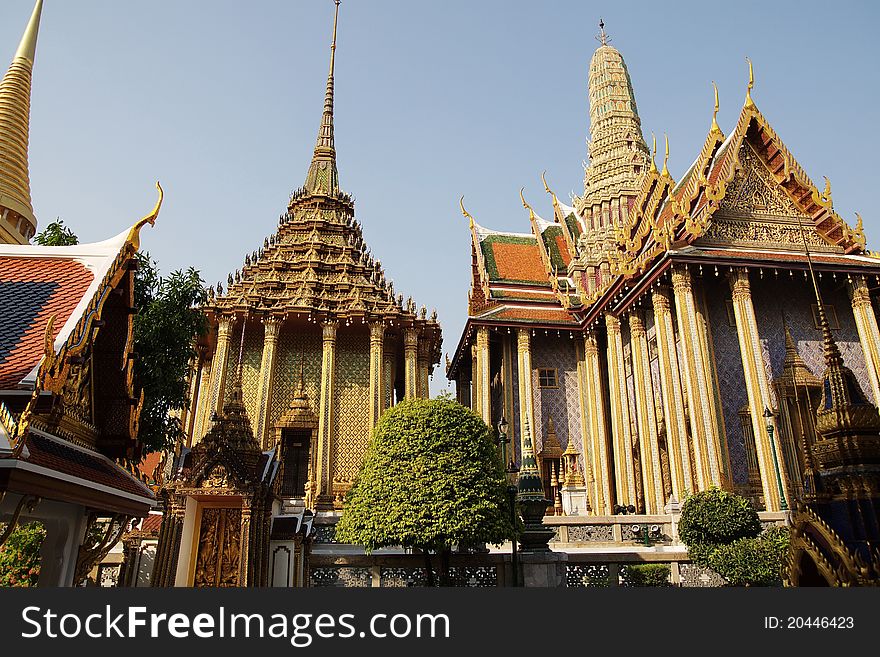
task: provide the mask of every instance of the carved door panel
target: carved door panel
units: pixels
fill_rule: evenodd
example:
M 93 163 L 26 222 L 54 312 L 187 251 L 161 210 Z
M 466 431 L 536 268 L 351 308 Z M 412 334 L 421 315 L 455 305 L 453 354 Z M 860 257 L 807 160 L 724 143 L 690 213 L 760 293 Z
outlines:
M 241 528 L 241 508 L 203 508 L 199 532 L 198 547 L 194 577 L 194 587 L 233 587 L 238 586 Z

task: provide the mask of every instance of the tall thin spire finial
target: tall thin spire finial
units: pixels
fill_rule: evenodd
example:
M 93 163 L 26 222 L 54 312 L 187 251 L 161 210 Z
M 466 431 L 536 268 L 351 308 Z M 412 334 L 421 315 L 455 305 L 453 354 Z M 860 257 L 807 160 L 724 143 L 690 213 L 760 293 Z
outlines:
M 657 149 L 656 139 L 656 135 L 652 131 L 652 149 L 650 161 L 650 173 L 658 173 L 655 160 Z
M 605 26 L 604 22 L 602 18 L 600 18 L 599 25 L 600 32 L 595 38 L 600 42 L 602 46 L 607 46 L 610 39 L 605 31 Z
M 334 92 L 335 58 L 338 20 L 340 0 L 335 0 L 335 9 L 331 47 L 331 52 L 322 119 L 317 138 L 313 157 L 306 180 L 305 187 L 310 193 L 336 196 L 339 192 L 339 188 L 334 135 Z
M 663 168 L 661 172 L 661 176 L 667 177 L 670 175 L 667 167 L 668 163 L 669 153 L 669 144 L 668 135 L 664 134 L 665 144 L 665 153 L 664 157 Z
M 10 241 L 25 244 L 36 231 L 37 222 L 33 210 L 29 178 L 28 159 L 29 128 L 32 75 L 43 2 L 36 0 L 32 14 L 8 70 L 0 82 L 0 135 L 4 135 L 0 142 L 0 212 L 6 219 L 6 224 L 15 227 L 11 230 L 0 227 L 0 242 Z

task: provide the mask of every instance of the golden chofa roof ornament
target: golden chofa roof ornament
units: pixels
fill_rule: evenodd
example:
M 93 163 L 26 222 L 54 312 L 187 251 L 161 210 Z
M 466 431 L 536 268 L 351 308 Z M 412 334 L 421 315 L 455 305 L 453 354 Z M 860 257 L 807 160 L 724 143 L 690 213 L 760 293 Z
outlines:
M 718 89 L 716 83 L 712 80 L 712 84 L 714 92 L 714 105 L 711 128 L 711 132 L 720 134 L 722 132 L 717 122 L 717 117 L 719 109 L 719 100 Z
M 749 79 L 747 87 L 747 92 L 745 102 L 745 107 L 750 108 L 755 108 L 755 105 L 751 97 L 751 91 L 754 85 L 754 76 L 752 63 L 750 59 L 746 57 L 749 69 Z
M 668 135 L 664 135 L 665 143 L 665 152 L 663 166 L 660 176 L 670 178 L 670 174 L 668 170 L 669 148 L 669 144 Z
M 28 155 L 30 105 L 33 68 L 43 2 L 37 0 L 33 12 L 8 70 L 0 83 L 0 185 L 0 242 L 11 241 L 26 244 L 36 231 L 37 222 L 34 214 L 29 181 Z

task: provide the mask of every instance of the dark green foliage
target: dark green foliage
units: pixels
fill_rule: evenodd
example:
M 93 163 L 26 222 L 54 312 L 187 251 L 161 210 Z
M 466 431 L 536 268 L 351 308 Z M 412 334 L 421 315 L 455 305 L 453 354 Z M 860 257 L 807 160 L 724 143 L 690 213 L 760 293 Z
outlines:
M 719 544 L 728 543 L 741 538 L 754 538 L 762 531 L 757 512 L 748 500 L 735 494 L 714 487 L 707 490 L 688 496 L 683 505 L 678 531 L 682 541 L 689 546 L 699 544 Z
M 79 244 L 78 237 L 73 233 L 71 229 L 65 226 L 63 220 L 59 218 L 47 225 L 45 229 L 39 233 L 34 238 L 34 242 L 39 245 L 46 246 L 66 246 Z
M 734 586 L 782 586 L 782 568 L 789 546 L 789 530 L 785 527 L 772 527 L 756 538 L 743 538 L 726 545 L 720 545 L 711 550 L 708 556 L 708 565 Z
M 138 358 L 135 362 L 135 390 L 144 390 L 144 405 L 141 413 L 138 438 L 144 454 L 169 448 L 183 435 L 178 418 L 171 416 L 169 412 L 183 409 L 187 403 L 187 375 L 191 360 L 197 357 L 194 345 L 196 337 L 207 332 L 207 320 L 198 307 L 207 297 L 198 271 L 192 268 L 175 271 L 163 278 L 148 253 L 137 253 L 139 267 L 135 279 L 135 307 L 139 310 L 134 319 L 134 345 Z
M 690 560 L 699 565 L 710 568 L 723 577 L 732 586 L 781 586 L 781 570 L 787 554 L 789 541 L 789 530 L 785 527 L 772 527 L 762 533 L 758 515 L 748 500 L 737 495 L 715 488 L 688 497 L 683 505 L 679 531 L 682 541 L 687 544 Z
M 512 534 L 507 510 L 505 474 L 487 426 L 479 416 L 447 397 L 432 400 L 410 399 L 398 404 L 383 414 L 370 441 L 361 470 L 347 497 L 344 514 L 337 526 L 336 536 L 339 541 L 362 545 L 368 551 L 387 546 L 406 546 L 448 554 L 453 547 L 500 543 Z
M 33 587 L 37 585 L 40 569 L 40 548 L 46 533 L 41 523 L 33 522 L 15 527 L 0 550 L 0 587 Z M 4 528 L 0 524 L 0 531 Z
M 670 581 L 670 566 L 667 564 L 631 564 L 624 567 L 622 574 L 623 582 L 625 586 L 638 587 L 662 587 L 671 586 Z

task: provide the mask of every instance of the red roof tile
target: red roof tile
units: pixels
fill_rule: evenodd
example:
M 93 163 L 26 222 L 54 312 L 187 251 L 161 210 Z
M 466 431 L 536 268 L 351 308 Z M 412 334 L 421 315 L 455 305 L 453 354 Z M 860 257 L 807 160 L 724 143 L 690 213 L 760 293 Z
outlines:
M 85 266 L 71 259 L 47 258 L 21 258 L 2 256 L 0 260 L 0 389 L 13 389 L 38 363 L 42 354 L 45 328 L 51 315 L 56 314 L 53 338 L 57 336 L 93 280 L 93 275 Z
M 548 277 L 536 243 L 528 244 L 515 244 L 500 242 L 493 242 L 491 246 L 498 274 L 501 279 L 544 283 L 548 283 Z

